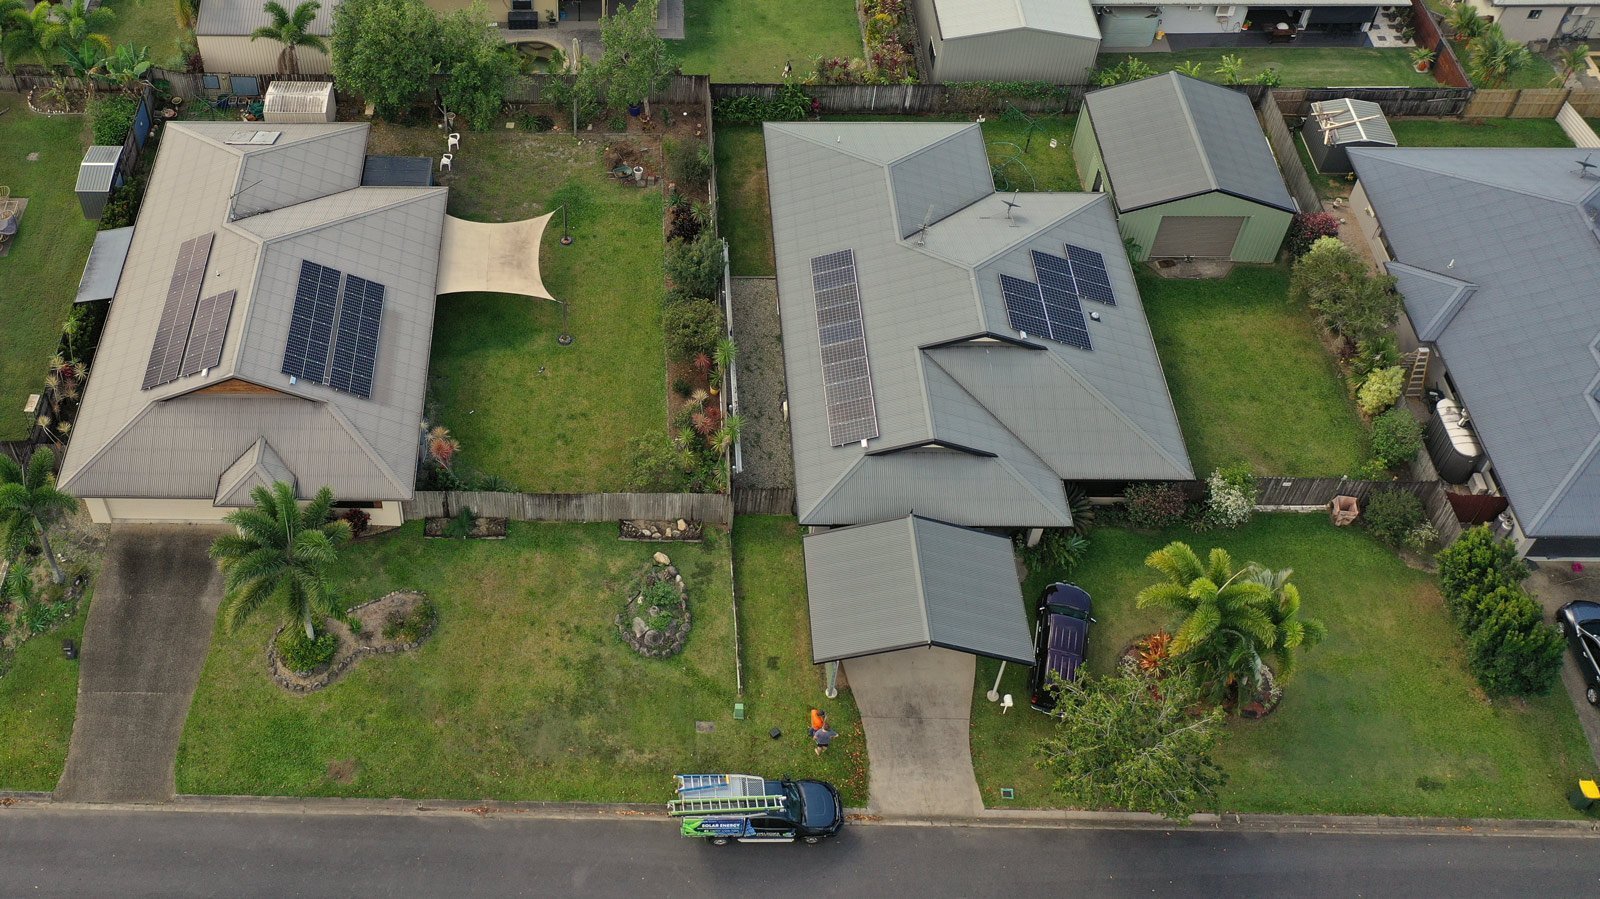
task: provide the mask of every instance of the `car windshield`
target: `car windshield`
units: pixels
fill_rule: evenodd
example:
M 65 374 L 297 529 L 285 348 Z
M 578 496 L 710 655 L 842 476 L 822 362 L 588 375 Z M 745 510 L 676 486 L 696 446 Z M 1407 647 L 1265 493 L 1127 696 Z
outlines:
M 826 828 L 833 824 L 837 813 L 836 804 L 830 791 L 820 783 L 808 781 L 786 784 L 786 791 L 796 812 L 796 817 L 808 828 Z

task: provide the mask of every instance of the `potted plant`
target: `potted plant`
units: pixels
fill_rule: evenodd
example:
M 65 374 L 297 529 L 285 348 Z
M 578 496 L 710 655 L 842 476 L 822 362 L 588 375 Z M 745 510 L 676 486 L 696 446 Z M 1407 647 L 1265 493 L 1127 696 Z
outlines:
M 1409 55 L 1416 72 L 1423 73 L 1430 71 L 1436 56 L 1436 50 L 1423 47 L 1416 47 L 1411 50 Z

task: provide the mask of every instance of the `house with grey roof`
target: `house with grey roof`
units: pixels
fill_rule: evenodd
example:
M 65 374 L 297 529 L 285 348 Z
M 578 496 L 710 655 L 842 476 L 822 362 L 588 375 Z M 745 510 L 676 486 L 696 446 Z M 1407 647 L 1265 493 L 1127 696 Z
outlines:
M 250 36 L 257 28 L 271 26 L 271 18 L 263 9 L 263 0 L 201 0 L 195 26 L 196 43 L 205 66 L 206 78 L 217 90 L 236 94 L 255 95 L 260 93 L 260 83 L 254 76 L 274 74 L 279 70 L 278 60 L 284 46 L 276 41 L 267 39 L 252 40 Z M 323 75 L 332 71 L 329 54 L 311 47 L 301 47 L 296 49 L 296 58 L 301 75 Z M 320 7 L 307 32 L 327 42 L 331 37 L 333 16 L 338 0 L 321 0 Z M 292 12 L 296 3 L 285 0 L 284 7 Z M 237 76 L 242 80 L 235 84 L 232 76 Z
M 1114 202 L 1123 235 L 1135 243 L 1135 258 L 1206 258 L 1265 263 L 1275 261 L 1296 209 L 1249 99 L 1240 92 L 1173 72 L 1087 93 L 1074 135 L 1074 156 L 1083 186 L 1108 193 Z
M 340 500 L 368 508 L 375 524 L 399 524 L 400 502 L 413 496 L 441 246 L 447 226 L 444 187 L 362 187 L 367 124 L 281 125 L 270 131 L 242 130 L 239 122 L 169 124 L 115 286 L 108 317 L 59 480 L 64 489 L 83 499 L 95 521 L 207 521 L 248 503 L 251 487 L 285 480 L 304 498 L 329 485 Z
M 799 521 L 814 528 L 870 525 L 915 517 L 959 528 L 1038 529 L 1072 524 L 1064 481 L 1082 484 L 1090 494 L 1117 493 L 1128 480 L 1190 480 L 1193 470 L 1108 196 L 1092 194 L 1043 193 L 1002 195 L 995 191 L 981 130 L 971 123 L 767 123 L 765 136 Z M 815 583 L 850 584 L 848 569 L 864 564 L 846 551 L 850 541 L 807 538 L 807 563 Z M 892 540 L 904 571 L 934 564 L 902 532 Z M 1016 578 L 996 578 L 988 589 L 1005 592 L 1004 606 L 1023 616 Z M 1011 563 L 1009 544 L 979 541 L 971 551 Z M 812 608 L 814 630 L 831 614 L 820 600 Z
M 1085 0 L 914 0 L 922 44 L 918 54 L 926 52 L 932 69 L 927 80 L 939 82 L 972 81 L 1042 81 L 1060 84 L 1083 84 L 1094 67 L 1100 43 L 1100 31 L 1092 6 Z
M 1359 179 L 1350 201 L 1351 216 L 1376 257 L 1396 279 L 1406 311 L 1400 333 L 1403 350 L 1430 349 L 1426 384 L 1445 395 L 1431 431 L 1452 430 L 1456 447 L 1476 445 L 1482 453 L 1466 490 L 1502 495 L 1510 507 L 1497 523 L 1529 558 L 1600 559 L 1600 306 L 1594 299 L 1600 280 L 1600 184 L 1578 151 L 1557 149 L 1359 148 L 1349 152 Z M 1430 439 L 1430 452 L 1447 450 Z

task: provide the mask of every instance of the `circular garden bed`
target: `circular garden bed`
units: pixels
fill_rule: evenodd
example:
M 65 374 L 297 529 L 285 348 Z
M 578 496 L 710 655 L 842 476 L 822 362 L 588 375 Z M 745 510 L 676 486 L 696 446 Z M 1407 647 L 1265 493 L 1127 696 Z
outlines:
M 664 553 L 656 553 L 651 564 L 645 568 L 635 580 L 626 604 L 615 620 L 622 640 L 638 653 L 649 658 L 664 659 L 675 655 L 683 650 L 691 625 L 686 588 L 681 574 Z
M 437 610 L 421 592 L 399 591 L 351 608 L 345 618 L 360 628 L 356 632 L 344 621 L 328 618 L 323 621 L 316 645 L 307 647 L 302 634 L 288 632 L 288 628 L 299 626 L 285 624 L 276 631 L 267 648 L 268 669 L 273 680 L 285 690 L 303 695 L 331 685 L 359 661 L 367 656 L 416 650 L 429 638 L 437 623 Z M 285 660 L 285 656 L 300 659 L 306 670 L 296 670 Z M 299 647 L 288 645 L 298 638 Z

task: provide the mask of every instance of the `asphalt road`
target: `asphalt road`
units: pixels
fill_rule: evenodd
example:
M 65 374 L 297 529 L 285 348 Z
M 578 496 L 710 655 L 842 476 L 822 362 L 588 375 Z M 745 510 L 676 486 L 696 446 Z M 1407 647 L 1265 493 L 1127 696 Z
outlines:
M 378 896 L 849 896 L 853 897 L 1133 895 L 1244 896 L 1593 896 L 1600 892 L 1600 841 L 1592 838 L 1475 836 L 1471 834 L 1383 836 L 1201 831 L 1130 831 L 856 825 L 821 846 L 788 845 L 715 847 L 677 836 L 674 824 L 663 820 L 564 820 L 452 816 L 310 815 L 247 812 L 70 810 L 58 808 L 0 809 L 0 892 L 7 896 Z

